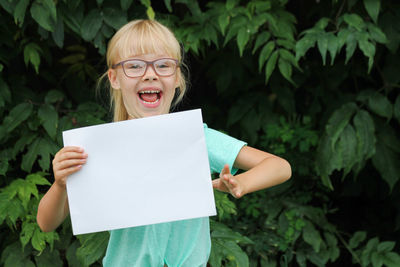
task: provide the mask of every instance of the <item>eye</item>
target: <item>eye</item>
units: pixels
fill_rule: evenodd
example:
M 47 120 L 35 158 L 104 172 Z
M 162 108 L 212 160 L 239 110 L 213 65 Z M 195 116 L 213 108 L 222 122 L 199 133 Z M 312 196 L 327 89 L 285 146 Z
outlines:
M 145 64 L 143 62 L 137 61 L 128 61 L 126 62 L 125 62 L 124 66 L 127 70 L 128 69 L 136 70 L 144 68 Z
M 176 63 L 172 60 L 160 60 L 155 63 L 157 68 L 161 69 L 166 68 L 173 68 L 175 64 Z

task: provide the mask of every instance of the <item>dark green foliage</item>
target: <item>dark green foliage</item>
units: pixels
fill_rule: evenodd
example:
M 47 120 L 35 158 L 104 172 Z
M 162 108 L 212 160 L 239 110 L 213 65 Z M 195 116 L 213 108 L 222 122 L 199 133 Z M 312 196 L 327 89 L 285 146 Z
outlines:
M 212 251 L 209 266 L 361 266 L 366 267 L 399 266 L 400 211 L 399 207 L 400 149 L 400 74 L 400 5 L 394 0 L 337 1 L 233 0 L 196 1 L 104 0 L 91 1 L 71 0 L 0 0 L 0 266 L 100 266 L 108 242 L 108 232 L 73 237 L 69 219 L 55 232 L 43 233 L 35 223 L 38 202 L 53 181 L 51 160 L 62 145 L 61 133 L 65 130 L 110 121 L 107 90 L 103 88 L 96 94 L 96 81 L 106 70 L 104 57 L 107 42 L 119 27 L 135 18 L 155 18 L 169 26 L 175 33 L 186 53 L 185 58 L 191 72 L 191 89 L 179 110 L 202 107 L 204 119 L 209 126 L 246 141 L 251 145 L 286 158 L 292 164 L 293 178 L 283 185 L 247 195 L 237 201 L 226 194 L 215 192 L 218 216 L 211 220 Z

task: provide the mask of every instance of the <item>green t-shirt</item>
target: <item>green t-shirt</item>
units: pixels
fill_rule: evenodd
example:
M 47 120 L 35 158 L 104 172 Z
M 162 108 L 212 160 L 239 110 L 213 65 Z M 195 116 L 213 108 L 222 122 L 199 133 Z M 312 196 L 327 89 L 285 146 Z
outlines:
M 206 266 L 211 248 L 209 221 L 208 217 L 170 222 L 115 230 L 110 231 L 110 238 L 106 254 L 103 260 L 103 265 L 115 267 L 120 266 L 141 266 L 161 267 L 165 264 L 169 267 L 189 267 Z M 204 128 L 211 173 L 219 173 L 225 164 L 229 164 L 230 168 L 232 167 L 239 152 L 245 143 L 227 135 L 209 128 L 204 123 Z M 232 175 L 236 173 L 237 169 L 231 169 Z

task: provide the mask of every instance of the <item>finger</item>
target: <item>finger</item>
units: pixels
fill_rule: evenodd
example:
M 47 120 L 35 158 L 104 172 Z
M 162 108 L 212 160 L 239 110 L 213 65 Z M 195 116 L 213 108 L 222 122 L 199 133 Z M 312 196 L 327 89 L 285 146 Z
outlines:
M 66 152 L 58 155 L 54 158 L 53 163 L 60 162 L 65 160 L 74 159 L 84 159 L 88 157 L 88 155 L 86 153 L 82 152 Z
M 82 152 L 84 151 L 82 147 L 74 146 L 65 146 L 67 147 L 63 147 L 60 151 L 67 152 Z
M 227 190 L 227 191 L 231 191 L 232 189 L 232 187 L 229 182 L 229 175 L 225 174 L 222 178 L 221 181 L 222 179 L 223 184 Z
M 216 180 L 212 180 L 212 184 L 213 188 L 218 188 L 220 184 L 220 180 L 218 179 L 214 179 Z
M 70 160 L 66 160 L 59 162 L 58 162 L 54 165 L 54 169 L 57 170 L 61 170 L 69 168 L 74 166 L 81 165 L 86 163 L 86 159 L 72 159 Z
M 64 153 L 71 152 L 82 153 L 84 151 L 83 148 L 75 146 L 68 146 L 66 147 L 65 147 L 61 149 L 56 153 L 55 157 L 58 157 L 64 154 Z
M 234 191 L 233 193 L 232 191 L 232 195 L 236 198 L 240 198 L 242 195 L 242 193 L 238 191 Z
M 234 187 L 238 186 L 238 182 L 235 180 L 237 179 L 229 178 L 228 181 L 231 186 Z
M 55 174 L 55 178 L 62 179 L 60 178 L 66 177 L 78 171 L 82 168 L 82 165 L 76 165 L 78 166 L 74 166 L 58 171 L 56 176 Z
M 227 164 L 226 163 L 220 173 L 220 176 L 222 176 L 226 174 L 230 174 L 229 165 Z

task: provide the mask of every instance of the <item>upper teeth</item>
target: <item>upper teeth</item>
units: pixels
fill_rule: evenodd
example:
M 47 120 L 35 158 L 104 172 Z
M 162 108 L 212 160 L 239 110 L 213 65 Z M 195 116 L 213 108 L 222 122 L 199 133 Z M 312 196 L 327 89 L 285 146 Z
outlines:
M 143 93 L 158 93 L 161 91 L 157 90 L 151 90 L 147 91 L 144 91 L 138 92 L 142 94 Z

